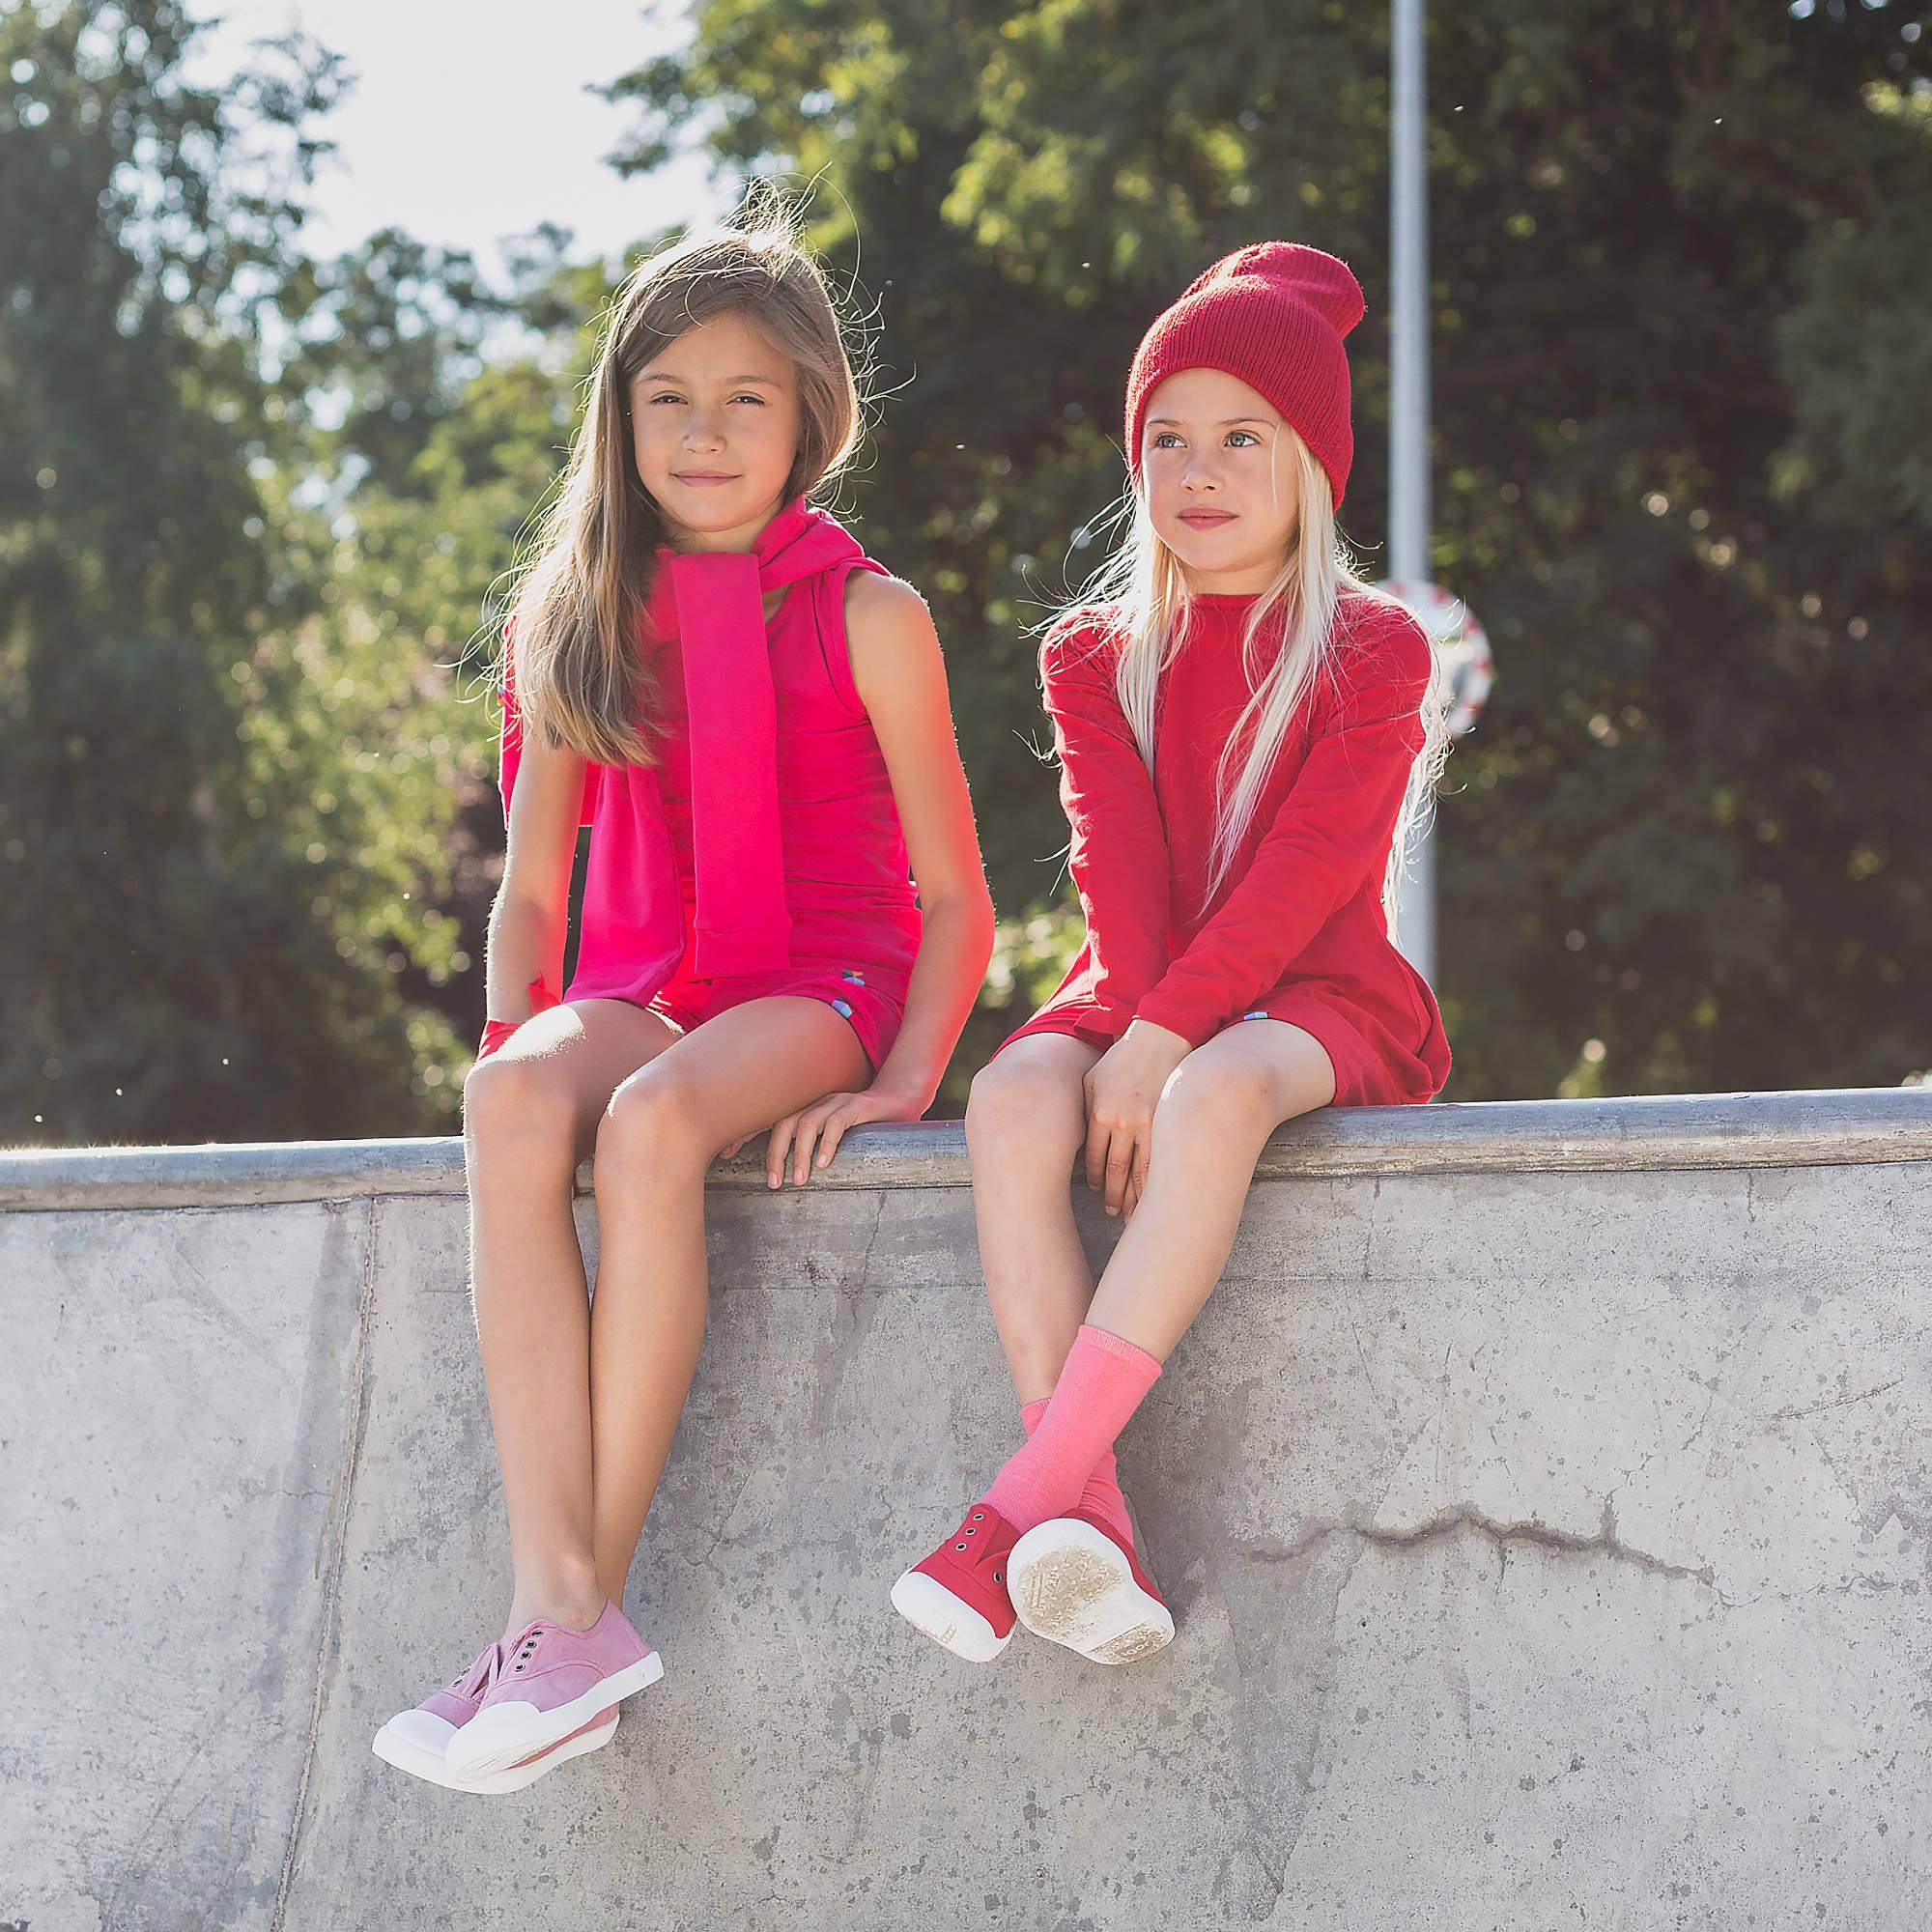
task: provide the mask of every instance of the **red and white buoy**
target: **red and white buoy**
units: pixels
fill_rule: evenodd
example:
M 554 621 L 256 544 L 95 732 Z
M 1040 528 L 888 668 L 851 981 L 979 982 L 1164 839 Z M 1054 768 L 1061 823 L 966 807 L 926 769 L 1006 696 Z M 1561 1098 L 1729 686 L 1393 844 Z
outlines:
M 1443 697 L 1447 726 L 1453 736 L 1462 737 L 1473 727 L 1493 682 L 1494 668 L 1487 632 L 1464 604 L 1439 585 L 1426 582 L 1386 581 L 1376 586 L 1400 601 L 1417 619 L 1436 646 L 1439 672 L 1446 687 Z

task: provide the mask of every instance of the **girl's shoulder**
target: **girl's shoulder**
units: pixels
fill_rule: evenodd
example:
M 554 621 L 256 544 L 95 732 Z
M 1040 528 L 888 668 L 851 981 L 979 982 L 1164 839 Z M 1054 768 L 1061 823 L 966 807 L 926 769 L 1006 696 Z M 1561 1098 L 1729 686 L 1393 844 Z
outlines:
M 842 608 L 849 635 L 855 627 L 866 634 L 889 634 L 907 627 L 917 631 L 930 624 L 930 609 L 922 593 L 913 584 L 882 569 L 854 566 L 847 571 L 842 587 Z
M 1435 648 L 1423 625 L 1403 604 L 1385 592 L 1365 586 L 1345 591 L 1339 602 L 1331 645 L 1333 668 L 1340 685 L 1356 689 L 1383 685 L 1426 687 L 1435 668 Z
M 1116 605 L 1102 603 L 1089 603 L 1072 606 L 1056 615 L 1042 636 L 1039 653 L 1041 677 L 1048 680 L 1070 669 L 1096 663 L 1111 672 L 1125 639 Z
M 842 587 L 845 642 L 840 670 L 850 678 L 848 700 L 874 717 L 878 704 L 918 703 L 921 691 L 930 688 L 933 668 L 943 655 L 928 604 L 913 584 L 883 571 L 853 567 Z M 835 671 L 836 680 L 843 684 L 844 676 Z

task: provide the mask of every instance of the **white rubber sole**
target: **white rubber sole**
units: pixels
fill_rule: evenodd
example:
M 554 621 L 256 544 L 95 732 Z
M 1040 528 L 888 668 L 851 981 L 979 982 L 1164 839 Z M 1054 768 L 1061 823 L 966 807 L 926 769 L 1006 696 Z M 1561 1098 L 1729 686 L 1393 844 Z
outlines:
M 453 1734 L 445 1764 L 454 1782 L 470 1789 L 486 1775 L 506 1770 L 582 1726 L 604 1709 L 662 1679 L 663 1658 L 656 1651 L 611 1675 L 569 1703 L 546 1711 L 522 1701 L 508 1701 L 486 1708 Z
M 1091 1661 L 1113 1665 L 1131 1662 L 1163 1648 L 1174 1636 L 1174 1622 L 1165 1605 L 1138 1586 L 1124 1552 L 1109 1538 L 1089 1523 L 1071 1519 L 1052 1519 L 1022 1535 L 1007 1563 L 1008 1584 L 1018 1618 L 1035 1634 L 1068 1648 Z
M 957 1656 L 969 1662 L 984 1663 L 996 1660 L 1010 1640 L 1011 1632 L 1000 1636 L 983 1616 L 924 1573 L 910 1569 L 895 1582 L 890 1596 L 894 1607 L 917 1629 Z
M 558 1765 L 609 1744 L 617 1727 L 618 1714 L 613 1710 L 605 1722 L 554 1747 L 534 1763 L 519 1764 L 469 1781 L 460 1781 L 449 1773 L 446 1760 L 447 1744 L 458 1728 L 427 1713 L 412 1710 L 389 1719 L 376 1735 L 372 1747 L 378 1757 L 405 1772 L 444 1788 L 497 1795 L 524 1789 Z

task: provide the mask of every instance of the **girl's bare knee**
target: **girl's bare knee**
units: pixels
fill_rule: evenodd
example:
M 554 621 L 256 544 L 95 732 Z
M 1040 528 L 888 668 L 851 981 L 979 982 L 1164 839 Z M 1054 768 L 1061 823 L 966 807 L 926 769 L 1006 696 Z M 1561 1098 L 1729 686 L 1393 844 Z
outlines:
M 707 1146 L 702 1111 L 687 1083 L 670 1072 L 648 1065 L 617 1086 L 598 1124 L 593 1160 L 594 1182 L 601 1198 L 610 1184 L 634 1189 L 644 1179 L 670 1174 L 683 1174 L 688 1166 L 702 1166 L 717 1150 Z
M 1064 1151 L 1068 1161 L 1084 1133 L 1084 1104 L 1079 1082 L 1069 1082 L 1063 1070 L 1035 1063 L 995 1060 L 980 1069 L 971 1082 L 965 1124 L 970 1152 L 976 1157 L 1057 1159 Z
M 1155 1108 L 1152 1124 L 1157 1143 L 1162 1136 L 1184 1146 L 1244 1148 L 1251 1142 L 1258 1148 L 1277 1122 L 1273 1083 L 1265 1068 L 1234 1058 L 1204 1062 L 1198 1052 L 1182 1062 L 1167 1081 Z
M 547 1143 L 569 1138 L 572 1122 L 572 1098 L 567 1085 L 544 1060 L 497 1055 L 476 1063 L 466 1077 L 464 1089 L 465 1130 L 486 1146 L 511 1141 Z

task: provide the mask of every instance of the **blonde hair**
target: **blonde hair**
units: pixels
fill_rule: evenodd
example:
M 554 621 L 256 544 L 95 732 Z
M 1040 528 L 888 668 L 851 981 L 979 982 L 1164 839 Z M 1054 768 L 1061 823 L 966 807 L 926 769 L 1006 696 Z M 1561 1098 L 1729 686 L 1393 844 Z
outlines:
M 1292 426 L 1280 430 L 1300 484 L 1298 518 L 1281 566 L 1246 613 L 1240 647 L 1249 696 L 1215 764 L 1216 823 L 1202 910 L 1212 903 L 1249 832 L 1273 767 L 1319 679 L 1337 689 L 1336 655 L 1365 610 L 1398 603 L 1362 579 L 1337 526 L 1328 475 Z M 1144 490 L 1132 483 L 1100 526 L 1127 522 L 1126 535 L 1070 602 L 1057 610 L 1044 628 L 1054 632 L 1094 621 L 1097 608 L 1121 647 L 1114 676 L 1117 696 L 1151 777 L 1155 753 L 1155 711 L 1160 680 L 1181 645 L 1191 600 L 1180 562 L 1153 526 Z M 1443 668 L 1432 639 L 1433 676 L 1421 709 L 1426 740 L 1410 773 L 1382 883 L 1381 900 L 1390 937 L 1396 936 L 1398 886 L 1432 813 L 1435 789 L 1450 749 Z M 1284 638 L 1272 665 L 1263 671 L 1261 639 Z
M 848 464 L 864 436 L 863 402 L 835 304 L 817 262 L 798 239 L 791 211 L 770 184 L 755 183 L 725 226 L 690 233 L 637 264 L 610 305 L 590 378 L 585 413 L 555 494 L 516 581 L 505 638 L 514 637 L 516 696 L 525 729 L 607 765 L 658 762 L 651 725 L 658 691 L 640 643 L 659 545 L 668 541 L 668 526 L 636 471 L 630 383 L 663 349 L 694 327 L 732 310 L 756 328 L 794 365 L 800 407 L 799 440 L 781 501 L 808 496 Z

